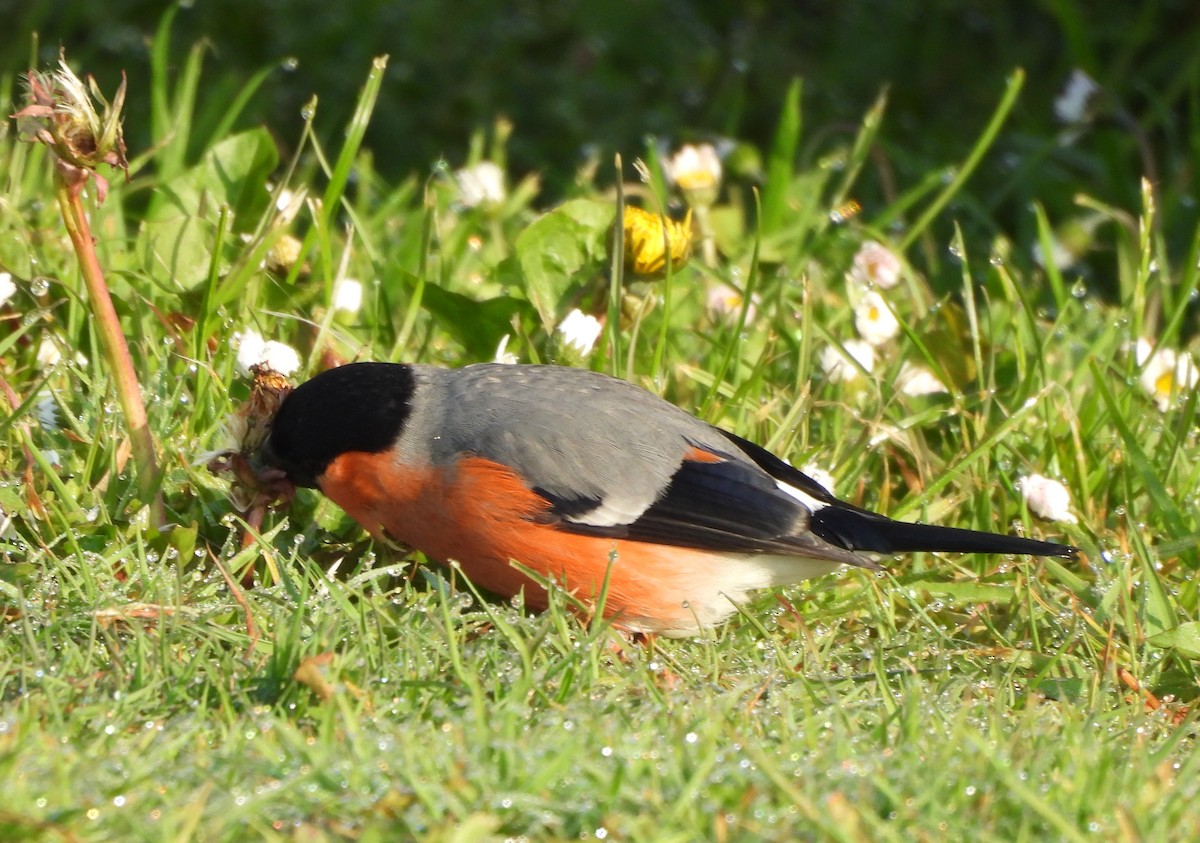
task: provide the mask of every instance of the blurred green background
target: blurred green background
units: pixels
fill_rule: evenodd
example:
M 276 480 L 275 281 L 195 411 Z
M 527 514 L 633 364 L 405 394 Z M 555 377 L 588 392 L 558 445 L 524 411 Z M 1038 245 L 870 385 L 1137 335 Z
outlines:
M 1018 66 L 1029 74 L 1018 107 L 985 163 L 951 210 L 972 238 L 1002 233 L 1019 243 L 1033 243 L 1035 198 L 1064 233 L 1089 223 L 1073 201 L 1081 191 L 1108 205 L 1135 211 L 1140 204 L 1138 171 L 1154 177 L 1169 244 L 1184 250 L 1197 223 L 1195 174 L 1200 156 L 1200 3 L 1176 0 L 1096 6 L 1079 0 L 1028 0 L 1002 4 L 979 0 L 796 2 L 554 0 L 496 3 L 479 0 L 262 0 L 196 0 L 180 8 L 171 32 L 177 64 L 198 40 L 208 44 L 204 81 L 213 114 L 258 70 L 273 67 L 242 122 L 268 124 L 285 154 L 301 136 L 303 104 L 318 95 L 317 130 L 333 139 L 345 122 L 373 55 L 390 54 L 386 80 L 368 140 L 378 170 L 391 180 L 425 172 L 442 156 L 454 167 L 464 164 L 471 135 L 506 115 L 515 126 L 509 145 L 509 173 L 541 172 L 544 204 L 566 193 L 587 160 L 600 161 L 602 181 L 614 151 L 632 159 L 652 136 L 672 145 L 688 139 L 730 139 L 762 152 L 769 144 L 786 87 L 795 75 L 805 78 L 803 153 L 811 164 L 847 142 L 862 116 L 884 87 L 890 102 L 871 170 L 857 185 L 866 216 L 931 172 L 962 160 L 1000 97 L 1005 78 Z M 168 4 L 136 0 L 90 3 L 41 0 L 0 0 L 0 19 L 7 21 L 0 70 L 13 75 L 28 63 L 36 31 L 38 62 L 47 65 L 64 45 L 75 68 L 93 72 L 110 92 L 122 67 L 131 83 L 127 130 L 132 154 L 147 148 L 149 44 Z M 1075 67 L 1084 70 L 1102 86 L 1084 122 L 1068 127 L 1055 117 L 1054 104 Z M 1080 252 L 1099 247 L 1090 232 Z

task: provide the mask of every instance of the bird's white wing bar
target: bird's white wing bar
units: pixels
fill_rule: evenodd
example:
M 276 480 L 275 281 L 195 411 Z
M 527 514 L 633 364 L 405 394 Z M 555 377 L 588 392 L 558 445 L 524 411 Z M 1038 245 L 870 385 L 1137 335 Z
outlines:
M 821 501 L 801 490 L 782 481 L 777 481 L 777 488 L 781 491 L 799 502 L 814 513 L 824 508 L 829 505 L 827 502 Z

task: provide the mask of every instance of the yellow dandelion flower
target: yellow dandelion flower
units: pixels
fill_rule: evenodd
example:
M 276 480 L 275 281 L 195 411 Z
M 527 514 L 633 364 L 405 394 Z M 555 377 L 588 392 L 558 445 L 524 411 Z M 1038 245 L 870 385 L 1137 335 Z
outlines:
M 668 256 L 671 264 L 676 269 L 683 265 L 690 257 L 692 246 L 691 210 L 681 223 L 633 206 L 625 206 L 623 220 L 625 265 L 627 270 L 639 276 L 655 278 L 665 275 Z

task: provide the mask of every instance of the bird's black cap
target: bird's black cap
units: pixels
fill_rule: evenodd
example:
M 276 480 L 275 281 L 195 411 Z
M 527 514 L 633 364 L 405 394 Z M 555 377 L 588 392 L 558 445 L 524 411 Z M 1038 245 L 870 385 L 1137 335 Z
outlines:
M 317 481 L 335 458 L 347 452 L 379 453 L 395 443 L 409 415 L 415 375 L 409 365 L 383 363 L 355 363 L 328 370 L 300 385 L 287 396 L 272 422 L 270 434 L 260 456 L 263 463 L 284 471 L 296 486 L 316 487 Z

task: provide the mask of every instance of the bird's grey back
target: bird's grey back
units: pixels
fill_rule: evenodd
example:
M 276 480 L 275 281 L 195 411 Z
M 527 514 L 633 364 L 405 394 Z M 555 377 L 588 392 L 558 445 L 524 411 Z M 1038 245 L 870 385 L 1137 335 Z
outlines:
M 606 512 L 591 514 L 618 523 L 637 517 L 665 487 L 690 446 L 701 446 L 750 462 L 715 428 L 647 391 L 629 383 L 594 372 L 543 365 L 478 364 L 455 370 L 423 365 L 412 366 L 416 378 L 413 411 L 400 441 L 400 452 L 425 442 L 435 465 L 446 465 L 466 452 L 515 468 L 530 486 L 560 501 L 578 500 L 584 510 L 590 502 L 603 503 Z M 763 474 L 764 485 L 772 482 Z

